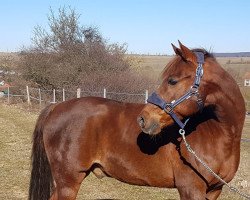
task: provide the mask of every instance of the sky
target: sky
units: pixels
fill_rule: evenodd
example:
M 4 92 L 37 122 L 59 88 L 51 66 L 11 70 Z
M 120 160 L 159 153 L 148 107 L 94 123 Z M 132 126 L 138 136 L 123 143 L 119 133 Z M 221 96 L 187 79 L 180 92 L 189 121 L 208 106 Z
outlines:
M 191 48 L 204 48 L 213 52 L 250 52 L 250 0 L 74 0 L 35 0 L 6 0 L 0 2 L 0 51 L 5 52 L 20 51 L 23 46 L 27 47 L 31 45 L 31 39 L 35 25 L 40 25 L 46 29 L 48 22 L 48 17 L 50 6 L 56 13 L 60 7 L 66 6 L 71 6 L 80 16 L 80 24 L 86 26 L 94 26 L 98 28 L 103 37 L 111 43 L 127 44 L 129 53 L 158 54 L 173 54 L 171 43 L 178 45 L 178 39 L 185 45 Z

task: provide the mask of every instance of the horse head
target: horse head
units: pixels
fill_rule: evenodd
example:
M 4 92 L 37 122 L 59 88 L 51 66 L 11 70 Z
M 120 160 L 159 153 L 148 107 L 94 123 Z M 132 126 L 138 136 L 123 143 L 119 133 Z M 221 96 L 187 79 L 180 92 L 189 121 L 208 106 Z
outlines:
M 163 128 L 176 122 L 181 128 L 184 128 L 185 124 L 183 120 L 201 111 L 204 106 L 214 105 L 218 105 L 217 110 L 222 112 L 218 113 L 223 118 L 229 107 L 234 105 L 237 101 L 241 101 L 243 99 L 236 83 L 228 73 L 223 69 L 212 55 L 203 49 L 195 49 L 191 50 L 179 42 L 180 48 L 178 48 L 172 45 L 176 55 L 167 65 L 163 71 L 161 77 L 161 83 L 156 92 L 149 97 L 148 102 L 143 109 L 137 119 L 142 131 L 148 134 L 153 135 L 160 133 Z M 240 109 L 244 111 L 244 103 L 240 102 Z M 236 94 L 234 95 L 239 96 L 238 100 L 230 94 L 230 92 Z

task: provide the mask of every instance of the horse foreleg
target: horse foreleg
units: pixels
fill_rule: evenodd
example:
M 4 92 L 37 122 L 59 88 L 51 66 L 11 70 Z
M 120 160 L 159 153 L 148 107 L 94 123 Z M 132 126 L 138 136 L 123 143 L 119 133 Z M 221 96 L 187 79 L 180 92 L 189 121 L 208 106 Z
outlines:
M 206 199 L 209 200 L 216 200 L 218 198 L 222 191 L 222 187 L 224 187 L 222 186 L 218 188 L 216 188 L 216 190 L 209 191 L 206 196 Z
M 197 188 L 190 186 L 187 188 L 178 188 L 178 190 L 180 195 L 180 199 L 183 200 L 204 200 L 206 199 L 206 195 L 205 191 L 201 191 L 198 189 L 197 191 Z
M 205 182 L 200 179 L 196 176 L 185 177 L 185 175 L 183 175 L 183 179 L 182 183 L 177 186 L 178 191 L 180 195 L 180 199 L 183 200 L 205 200 L 206 198 L 206 194 L 207 186 Z

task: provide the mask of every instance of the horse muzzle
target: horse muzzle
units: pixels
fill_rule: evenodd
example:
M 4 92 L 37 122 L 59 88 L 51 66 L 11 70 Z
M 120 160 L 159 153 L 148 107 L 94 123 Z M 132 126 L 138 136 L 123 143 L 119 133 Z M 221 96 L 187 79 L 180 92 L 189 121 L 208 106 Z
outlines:
M 143 132 L 150 135 L 154 135 L 158 134 L 161 130 L 159 123 L 154 119 L 151 118 L 145 114 L 142 113 L 138 116 L 137 121 L 140 127 Z

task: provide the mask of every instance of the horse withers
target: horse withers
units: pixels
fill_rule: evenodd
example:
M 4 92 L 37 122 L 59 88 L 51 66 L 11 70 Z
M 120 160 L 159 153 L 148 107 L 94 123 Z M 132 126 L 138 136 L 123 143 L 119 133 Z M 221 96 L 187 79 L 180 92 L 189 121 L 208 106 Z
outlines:
M 57 200 L 71 200 L 76 198 L 81 183 L 91 171 L 98 177 L 109 176 L 130 184 L 170 188 L 177 188 L 180 194 L 181 199 L 216 199 L 219 195 L 223 186 L 217 179 L 212 176 L 188 153 L 178 132 L 179 128 L 177 123 L 157 105 L 151 104 L 140 104 L 124 103 L 102 98 L 92 97 L 86 97 L 51 105 L 45 108 L 41 113 L 37 121 L 33 136 L 32 165 L 29 193 L 29 200 Z M 175 115 L 182 121 L 189 119 L 185 127 L 187 140 L 207 164 L 217 173 L 228 182 L 232 179 L 239 165 L 240 149 L 240 140 L 245 114 L 244 102 L 237 85 L 230 75 L 222 69 L 213 56 L 200 49 L 205 56 L 204 74 L 200 82 L 199 91 L 199 97 L 204 103 L 203 109 L 197 109 L 197 97 L 190 97 L 174 108 Z M 181 44 L 179 48 L 174 47 L 176 55 L 162 72 L 162 82 L 157 91 L 158 96 L 165 101 L 169 102 L 180 97 L 190 88 L 196 75 L 197 58 L 195 53 Z

